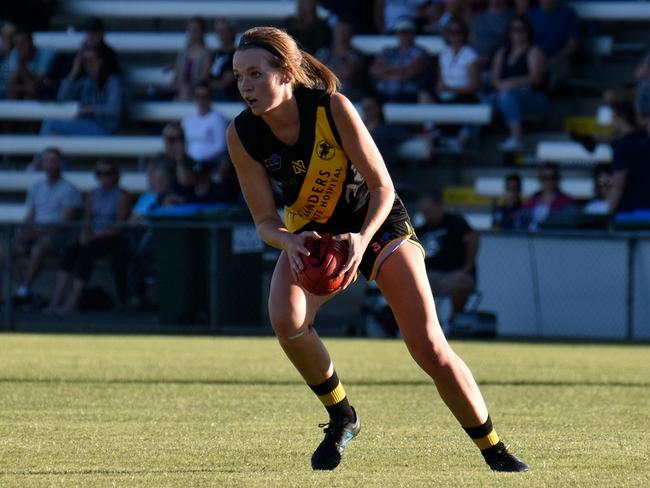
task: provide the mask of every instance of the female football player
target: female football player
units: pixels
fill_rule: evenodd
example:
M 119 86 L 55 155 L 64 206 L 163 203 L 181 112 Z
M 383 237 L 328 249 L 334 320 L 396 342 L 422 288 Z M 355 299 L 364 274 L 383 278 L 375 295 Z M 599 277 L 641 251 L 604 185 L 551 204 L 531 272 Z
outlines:
M 306 237 L 320 238 L 320 233 L 329 233 L 349 244 L 349 258 L 342 271 L 345 275 L 344 287 L 351 283 L 358 270 L 377 284 L 393 311 L 408 349 L 417 363 L 433 379 L 440 395 L 458 421 L 480 449 L 488 465 L 495 471 L 527 471 L 527 466 L 508 451 L 497 435 L 478 387 L 469 369 L 450 347 L 440 327 L 426 274 L 422 250 L 403 204 L 397 195 L 381 156 L 351 102 L 337 92 L 338 79 L 327 67 L 299 48 L 292 37 L 277 28 L 259 27 L 244 32 L 234 56 L 233 69 L 240 93 L 248 106 L 230 125 L 227 132 L 228 146 L 243 193 L 261 238 L 270 245 L 282 250 L 272 277 L 269 301 L 270 322 L 283 350 L 328 411 L 329 419 L 324 438 L 313 454 L 311 461 L 314 470 L 330 470 L 336 468 L 348 443 L 360 430 L 359 416 L 349 402 L 326 348 L 312 325 L 318 309 L 329 298 L 310 294 L 298 284 L 297 276 L 302 267 L 301 254 L 307 254 Z M 284 221 L 279 218 L 271 184 L 272 179 L 278 185 L 284 199 Z

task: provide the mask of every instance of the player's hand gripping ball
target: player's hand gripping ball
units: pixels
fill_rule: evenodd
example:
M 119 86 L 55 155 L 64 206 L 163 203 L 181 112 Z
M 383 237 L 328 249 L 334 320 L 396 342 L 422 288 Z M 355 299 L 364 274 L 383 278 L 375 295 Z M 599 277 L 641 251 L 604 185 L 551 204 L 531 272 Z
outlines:
M 340 289 L 344 282 L 345 274 L 339 274 L 340 270 L 347 261 L 349 248 L 347 241 L 341 241 L 333 240 L 331 234 L 321 234 L 321 239 L 306 238 L 305 245 L 310 252 L 309 256 L 301 255 L 303 269 L 298 275 L 299 282 L 305 290 L 313 294 L 322 296 L 334 293 Z

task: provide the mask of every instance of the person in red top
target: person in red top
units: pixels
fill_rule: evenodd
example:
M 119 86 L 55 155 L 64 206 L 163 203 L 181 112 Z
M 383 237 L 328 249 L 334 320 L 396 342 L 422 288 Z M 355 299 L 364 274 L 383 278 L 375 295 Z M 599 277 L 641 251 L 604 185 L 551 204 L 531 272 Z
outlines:
M 524 205 L 524 210 L 527 212 L 530 219 L 528 229 L 532 231 L 539 230 L 540 223 L 551 216 L 562 212 L 569 211 L 575 208 L 575 203 L 572 197 L 561 190 L 560 185 L 561 177 L 559 167 L 556 163 L 547 163 L 542 166 L 539 175 L 541 188 L 528 199 Z

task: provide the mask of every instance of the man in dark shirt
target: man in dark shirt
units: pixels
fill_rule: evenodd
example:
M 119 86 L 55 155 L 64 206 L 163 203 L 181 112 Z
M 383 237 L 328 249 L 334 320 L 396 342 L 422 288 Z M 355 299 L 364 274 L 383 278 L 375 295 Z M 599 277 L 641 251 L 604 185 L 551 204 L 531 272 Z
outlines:
M 415 230 L 423 245 L 425 252 L 425 262 L 432 290 L 434 295 L 448 295 L 452 303 L 452 310 L 448 320 L 452 322 L 456 313 L 462 311 L 470 295 L 474 291 L 476 284 L 476 271 L 475 264 L 479 243 L 479 234 L 473 230 L 462 216 L 447 211 L 438 192 L 422 195 L 418 203 L 418 210 L 425 221 Z
M 562 0 L 540 0 L 539 5 L 531 10 L 529 16 L 535 35 L 535 43 L 542 48 L 547 58 L 551 87 L 563 81 L 569 76 L 571 67 L 571 59 L 578 47 L 579 29 L 579 22 L 575 11 Z
M 650 209 L 650 138 L 646 132 L 638 128 L 635 110 L 632 102 L 626 101 L 613 103 L 612 108 L 613 112 L 612 127 L 616 138 L 612 143 L 613 158 L 612 167 L 613 171 L 612 180 L 612 186 L 609 198 L 609 213 L 620 212 L 627 212 L 637 209 Z
M 522 197 L 522 186 L 521 177 L 516 173 L 511 173 L 505 176 L 505 192 L 502 203 L 494 208 L 492 212 L 492 229 L 511 230 L 524 228 L 524 215 Z

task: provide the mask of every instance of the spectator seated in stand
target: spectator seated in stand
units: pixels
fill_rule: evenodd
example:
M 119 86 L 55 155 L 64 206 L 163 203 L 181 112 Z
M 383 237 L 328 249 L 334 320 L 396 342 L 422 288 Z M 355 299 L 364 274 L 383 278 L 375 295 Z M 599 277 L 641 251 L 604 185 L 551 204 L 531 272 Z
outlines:
M 174 182 L 174 174 L 171 166 L 163 162 L 153 162 L 148 165 L 147 170 L 147 190 L 139 196 L 132 208 L 130 218 L 130 222 L 135 223 L 142 223 L 146 221 L 148 215 L 160 207 L 165 206 L 167 197 L 172 193 Z
M 97 49 L 101 52 L 102 56 L 105 60 L 107 72 L 111 74 L 120 74 L 121 70 L 118 56 L 114 49 L 106 42 L 104 37 L 105 31 L 103 23 L 100 18 L 89 18 L 84 23 L 81 29 L 85 31 L 85 35 L 81 43 L 80 47 L 75 56 L 81 56 L 84 49 L 89 48 Z
M 497 51 L 492 68 L 492 83 L 496 91 L 496 105 L 504 118 L 509 130 L 509 137 L 498 147 L 503 151 L 518 151 L 523 149 L 523 126 L 524 115 L 541 115 L 546 111 L 547 99 L 543 89 L 546 66 L 545 56 L 540 48 L 532 43 L 532 29 L 526 16 L 515 15 L 511 20 L 508 30 L 508 42 Z
M 209 86 L 213 94 L 213 100 L 218 101 L 237 101 L 241 99 L 238 91 L 237 84 L 232 69 L 233 56 L 236 48 L 235 43 L 236 32 L 234 23 L 228 19 L 224 18 L 217 18 L 214 23 L 215 34 L 219 40 L 219 46 L 212 55 L 212 61 L 207 80 Z
M 573 8 L 565 4 L 560 0 L 539 0 L 539 5 L 530 11 L 529 16 L 534 34 L 533 42 L 542 49 L 547 60 L 549 87 L 554 88 L 568 79 L 571 71 L 571 58 L 577 51 L 579 35 L 579 25 L 577 15 Z
M 416 103 L 428 62 L 428 57 L 425 51 L 414 43 L 415 37 L 415 25 L 413 21 L 407 18 L 402 18 L 395 24 L 398 41 L 398 46 L 386 48 L 375 58 L 370 68 L 370 75 L 373 79 L 376 93 L 383 102 Z
M 362 119 L 379 150 L 386 164 L 390 168 L 395 168 L 400 159 L 398 152 L 399 146 L 413 137 L 404 127 L 388 123 L 385 121 L 383 109 L 381 102 L 376 98 L 367 96 L 361 100 L 362 114 Z
M 178 174 L 177 162 L 181 159 L 185 153 L 185 137 L 183 129 L 180 123 L 176 122 L 170 122 L 165 125 L 162 131 L 163 143 L 163 150 L 165 151 L 156 158 L 157 165 L 165 165 L 171 168 L 175 174 L 175 178 L 183 185 L 184 177 L 182 173 Z
M 79 217 L 79 212 L 82 207 L 82 196 L 78 189 L 64 178 L 62 173 L 63 159 L 61 152 L 55 147 L 45 149 L 41 158 L 45 177 L 33 185 L 28 191 L 26 201 L 26 213 L 22 225 L 17 231 L 14 241 L 14 251 L 17 257 L 28 257 L 26 267 L 18 269 L 16 298 L 25 304 L 32 301 L 32 285 L 41 270 L 45 257 L 60 255 L 67 241 L 67 237 L 73 229 L 58 225 L 71 222 Z
M 375 0 L 374 11 L 375 27 L 378 33 L 386 34 L 396 32 L 398 23 L 402 20 L 407 19 L 411 21 L 415 24 L 416 20 L 420 17 L 427 2 L 426 0 Z
M 542 223 L 550 219 L 555 218 L 575 212 L 575 204 L 573 198 L 561 190 L 561 176 L 559 166 L 555 163 L 545 163 L 541 168 L 539 172 L 539 178 L 541 189 L 533 194 L 524 204 L 524 217 L 527 225 L 527 229 L 531 231 L 538 231 Z
M 440 103 L 478 103 L 477 93 L 480 83 L 480 70 L 478 60 L 478 55 L 468 43 L 469 35 L 467 28 L 460 19 L 453 18 L 449 20 L 445 32 L 446 44 L 438 58 L 438 65 L 436 85 L 433 95 L 427 91 L 421 92 L 420 103 L 430 103 L 434 101 Z M 459 130 L 454 126 L 453 131 L 454 136 L 444 140 L 452 149 L 459 150 L 466 147 L 476 132 L 476 128 L 469 126 L 464 126 Z M 442 133 L 449 133 L 452 129 L 443 127 Z
M 505 193 L 501 203 L 493 208 L 492 213 L 492 228 L 499 230 L 517 230 L 526 229 L 522 222 L 523 201 L 522 196 L 522 184 L 521 177 L 515 173 L 511 173 L 505 176 Z
M 367 68 L 365 59 L 362 53 L 358 51 L 352 46 L 351 41 L 353 33 L 353 27 L 351 23 L 339 21 L 334 25 L 332 32 L 332 41 L 331 45 L 322 48 L 316 53 L 316 57 L 333 71 L 338 77 L 341 84 L 339 91 L 344 94 L 353 101 L 357 101 L 361 99 L 366 91 L 367 86 Z
M 4 60 L 9 57 L 10 54 L 14 47 L 14 36 L 17 30 L 16 26 L 12 23 L 8 21 L 2 21 L 0 24 L 0 61 Z
M 152 264 L 155 259 L 155 254 L 152 229 L 148 226 L 144 226 L 133 229 L 129 232 L 130 242 L 130 264 L 127 282 L 129 305 L 136 308 L 144 306 L 147 302 L 147 285 L 149 281 L 155 280 L 155 271 Z M 168 206 L 174 190 L 174 174 L 171 166 L 165 163 L 155 162 L 148 165 L 147 172 L 148 190 L 139 197 L 133 207 L 129 221 L 134 224 L 146 224 L 150 215 L 164 207 Z
M 184 135 L 186 153 L 196 162 L 206 166 L 217 167 L 226 153 L 226 138 L 227 120 L 217 111 L 212 109 L 211 94 L 210 89 L 207 83 L 198 83 L 193 91 L 196 110 L 192 113 L 183 117 L 181 123 Z
M 422 195 L 416 207 L 423 218 L 423 223 L 415 229 L 424 249 L 427 272 L 434 296 L 444 295 L 451 299 L 452 307 L 450 315 L 440 319 L 447 324 L 452 323 L 456 313 L 463 311 L 469 297 L 476 287 L 476 258 L 479 246 L 479 234 L 473 230 L 462 216 L 448 211 L 443 203 L 441 194 L 437 192 Z
M 7 61 L 7 69 L 9 77 L 6 87 L 6 98 L 11 99 L 49 99 L 54 98 L 56 93 L 54 88 L 55 84 L 50 75 L 55 53 L 45 49 L 35 47 L 31 33 L 24 30 L 17 30 L 14 36 L 14 47 Z
M 513 3 L 513 10 L 515 15 L 523 15 L 527 17 L 529 16 L 530 12 L 535 0 L 515 0 L 511 3 Z
M 376 0 L 356 0 L 352 2 L 348 0 L 321 0 L 317 3 L 329 12 L 328 25 L 333 26 L 340 22 L 348 23 L 352 25 L 352 29 L 355 33 L 362 34 L 372 34 L 376 33 L 374 16 L 367 13 L 373 12 Z
M 296 16 L 288 19 L 284 22 L 284 28 L 301 46 L 304 50 L 313 55 L 320 49 L 329 44 L 330 40 L 330 30 L 326 22 L 318 17 L 316 8 L 317 4 L 317 0 L 296 0 L 297 8 Z
M 173 79 L 171 89 L 174 99 L 180 101 L 188 101 L 192 99 L 194 89 L 197 84 L 206 80 L 209 76 L 211 65 L 212 56 L 205 42 L 205 22 L 203 18 L 199 17 L 193 17 L 188 22 L 186 28 L 186 45 L 177 55 L 175 63 L 170 69 L 173 69 Z
M 437 22 L 437 28 L 438 32 L 444 33 L 451 19 L 459 19 L 464 25 L 468 26 L 472 23 L 474 14 L 472 4 L 474 0 L 443 0 L 444 6 L 444 10 Z
M 508 26 L 513 15 L 513 11 L 509 7 L 507 0 L 488 0 L 488 4 L 486 9 L 475 16 L 471 25 L 470 32 L 471 44 L 474 49 L 479 54 L 479 65 L 482 69 L 489 67 L 496 52 L 507 40 Z
M 127 266 L 126 251 L 128 247 L 127 236 L 123 225 L 129 218 L 131 201 L 129 194 L 119 186 L 119 171 L 116 165 L 109 160 L 101 159 L 96 164 L 95 173 L 99 184 L 86 195 L 84 210 L 84 226 L 78 239 L 65 249 L 54 291 L 46 312 L 62 314 L 71 313 L 82 305 L 83 294 L 90 279 L 95 261 L 102 257 L 111 257 L 119 298 L 124 301 L 126 293 L 126 280 Z
M 75 57 L 75 61 L 69 74 L 61 83 L 57 97 L 58 101 L 77 101 L 81 105 L 76 119 L 44 119 L 40 131 L 41 135 L 107 135 L 116 133 L 121 125 L 124 110 L 123 85 L 120 76 L 114 73 L 110 73 L 108 62 L 100 48 L 85 48 L 79 57 Z
M 616 213 L 629 212 L 640 209 L 650 209 L 650 137 L 647 132 L 638 126 L 634 105 L 628 101 L 619 101 L 612 105 L 613 112 L 612 127 L 615 138 L 611 144 L 613 153 L 612 170 L 612 188 L 609 197 L 609 213 Z
M 650 52 L 647 52 L 644 56 L 635 70 L 634 77 L 635 82 L 637 83 L 635 91 L 635 109 L 639 118 L 640 125 L 646 128 L 646 130 L 650 131 Z
M 5 21 L 0 24 L 0 99 L 4 99 L 6 96 L 6 86 L 9 80 L 9 57 L 14 47 L 14 35 L 17 29 L 13 23 Z
M 611 164 L 605 163 L 595 165 L 593 171 L 594 197 L 584 205 L 583 212 L 590 215 L 605 215 L 609 214 L 609 197 L 612 186 L 612 169 Z
M 203 204 L 207 205 L 218 204 L 237 204 L 241 202 L 241 194 L 234 170 L 229 158 L 224 158 L 218 167 L 199 161 L 194 161 L 186 156 L 179 164 L 185 166 L 189 181 L 186 185 L 180 186 L 179 191 L 165 200 L 169 203 L 176 204 Z
M 444 30 L 444 23 L 448 18 L 446 10 L 446 0 L 431 0 L 426 2 L 419 10 L 418 21 L 420 25 L 420 31 L 425 35 L 440 35 Z

